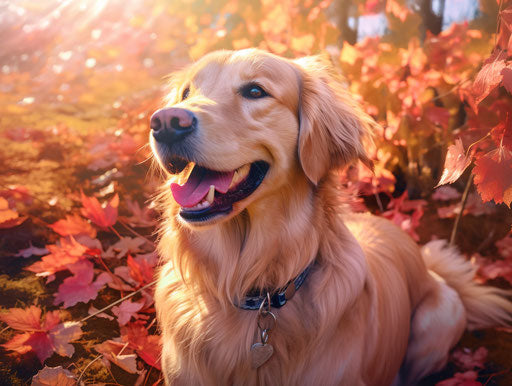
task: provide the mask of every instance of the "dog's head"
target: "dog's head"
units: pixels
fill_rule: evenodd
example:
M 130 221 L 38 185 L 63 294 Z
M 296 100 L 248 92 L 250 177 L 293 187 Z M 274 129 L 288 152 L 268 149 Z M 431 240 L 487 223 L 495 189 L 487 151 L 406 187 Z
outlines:
M 153 151 L 161 166 L 170 174 L 172 195 L 177 204 L 176 213 L 182 222 L 191 226 L 212 224 L 232 218 L 256 201 L 273 193 L 285 184 L 293 184 L 292 178 L 307 180 L 313 190 L 331 170 L 359 158 L 368 161 L 362 139 L 368 136 L 372 120 L 358 108 L 332 72 L 327 61 L 315 56 L 292 61 L 258 50 L 250 49 L 241 51 L 222 51 L 211 53 L 173 77 L 167 106 L 152 115 L 150 140 Z

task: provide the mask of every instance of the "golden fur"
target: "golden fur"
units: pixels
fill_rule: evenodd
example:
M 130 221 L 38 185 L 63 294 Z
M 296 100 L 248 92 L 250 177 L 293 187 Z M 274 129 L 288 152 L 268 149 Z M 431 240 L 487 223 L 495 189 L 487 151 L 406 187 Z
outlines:
M 367 214 L 351 214 L 342 204 L 337 186 L 337 168 L 357 159 L 367 161 L 364 142 L 372 130 L 372 120 L 358 108 L 322 58 L 308 58 L 292 61 L 257 50 L 215 52 L 174 76 L 167 106 L 182 107 L 194 112 L 200 123 L 197 142 L 191 150 L 199 164 L 220 170 L 231 170 L 259 159 L 271 164 L 266 178 L 253 194 L 236 204 L 230 215 L 205 226 L 191 226 L 178 218 L 179 209 L 166 185 L 161 195 L 165 210 L 158 249 L 163 261 L 155 297 L 158 319 L 163 335 L 162 367 L 167 383 L 179 385 L 365 385 L 413 384 L 422 377 L 443 367 L 449 352 L 466 327 L 477 328 L 510 323 L 512 307 L 499 290 L 473 284 L 472 266 L 442 241 L 431 242 L 422 250 L 402 231 L 386 220 Z M 275 350 L 270 360 L 256 370 L 250 368 L 249 349 L 258 339 L 255 311 L 242 310 L 233 305 L 252 288 L 281 288 L 315 260 L 316 264 L 304 284 L 284 307 L 273 311 L 277 317 L 277 326 L 269 339 Z M 240 83 L 257 80 L 272 97 L 247 101 L 236 92 Z M 190 87 L 190 96 L 182 101 L 180 97 L 186 87 Z

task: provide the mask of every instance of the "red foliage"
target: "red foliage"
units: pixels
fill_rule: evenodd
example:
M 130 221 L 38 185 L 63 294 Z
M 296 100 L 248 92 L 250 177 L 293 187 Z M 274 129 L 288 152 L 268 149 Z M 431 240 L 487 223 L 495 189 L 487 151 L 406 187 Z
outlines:
M 65 219 L 60 220 L 50 226 L 55 232 L 62 236 L 76 236 L 82 234 L 87 235 L 92 238 L 96 238 L 96 231 L 90 224 L 80 217 L 76 215 L 67 215 Z
M 99 202 L 95 197 L 87 197 L 82 191 L 81 196 L 83 208 L 81 210 L 82 215 L 90 219 L 94 224 L 103 229 L 108 228 L 116 223 L 118 214 L 119 197 L 116 193 L 109 203 L 103 206 Z
M 8 311 L 8 313 L 0 315 L 0 319 L 14 329 L 24 331 L 22 334 L 15 335 L 12 339 L 3 345 L 6 349 L 23 354 L 33 350 L 42 363 L 55 352 L 61 355 L 70 357 L 74 352 L 74 348 L 69 342 L 80 338 L 82 332 L 80 328 L 80 323 L 74 322 L 67 322 L 61 323 L 58 311 L 47 312 L 42 322 L 41 317 L 41 309 L 35 306 L 31 306 L 26 309 L 15 308 Z
M 512 152 L 502 147 L 484 155 L 476 160 L 473 172 L 475 176 L 475 183 L 481 196 L 484 201 L 494 200 L 497 204 L 503 202 L 510 207 L 512 200 Z

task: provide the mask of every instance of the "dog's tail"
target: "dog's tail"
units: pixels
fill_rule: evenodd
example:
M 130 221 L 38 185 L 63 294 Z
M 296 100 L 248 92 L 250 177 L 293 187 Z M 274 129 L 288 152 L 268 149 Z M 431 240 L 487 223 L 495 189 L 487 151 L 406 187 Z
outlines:
M 458 293 L 465 307 L 467 316 L 467 326 L 469 330 L 512 325 L 512 302 L 506 299 L 512 297 L 512 292 L 493 287 L 481 285 L 474 281 L 476 269 L 469 261 L 462 256 L 456 248 L 451 246 L 444 240 L 437 240 L 427 243 L 422 249 L 422 255 L 428 269 L 440 276 L 446 283 Z

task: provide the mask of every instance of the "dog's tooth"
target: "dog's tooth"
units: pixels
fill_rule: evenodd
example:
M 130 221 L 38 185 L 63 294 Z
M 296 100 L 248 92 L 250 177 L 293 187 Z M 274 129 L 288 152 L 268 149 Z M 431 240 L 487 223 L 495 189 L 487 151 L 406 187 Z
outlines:
M 210 187 L 208 193 L 206 197 L 206 203 L 207 201 L 209 206 L 214 200 L 215 187 L 214 185 L 210 185 Z
M 238 183 L 239 179 L 238 169 L 236 170 L 235 170 L 233 175 L 232 180 L 228 188 L 229 189 L 236 185 Z
M 245 164 L 245 165 L 238 169 L 238 173 L 240 180 L 246 177 L 248 174 L 250 170 L 250 164 Z

